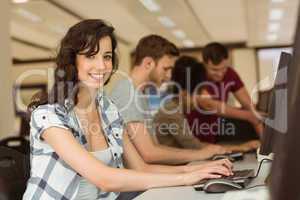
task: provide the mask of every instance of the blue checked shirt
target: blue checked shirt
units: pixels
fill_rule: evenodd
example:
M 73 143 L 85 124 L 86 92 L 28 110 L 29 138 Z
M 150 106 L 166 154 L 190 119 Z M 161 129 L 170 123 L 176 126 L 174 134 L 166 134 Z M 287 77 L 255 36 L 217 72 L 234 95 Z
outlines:
M 41 135 L 48 127 L 57 127 L 69 130 L 80 144 L 87 150 L 87 141 L 81 129 L 71 105 L 67 99 L 64 106 L 57 104 L 49 104 L 38 106 L 32 113 L 30 124 L 31 166 L 31 175 L 27 184 L 27 188 L 23 197 L 24 200 L 46 200 L 50 199 L 61 200 L 72 200 L 76 197 L 79 186 L 80 175 L 59 157 L 52 147 L 42 140 Z M 107 142 L 113 153 L 113 162 L 110 166 L 121 168 L 123 167 L 122 159 L 123 147 L 122 143 L 123 121 L 115 105 L 104 94 L 97 96 L 96 101 L 99 113 L 101 113 L 101 122 Z M 115 199 L 118 195 L 118 193 L 108 192 L 109 193 L 104 193 L 99 190 L 98 199 Z

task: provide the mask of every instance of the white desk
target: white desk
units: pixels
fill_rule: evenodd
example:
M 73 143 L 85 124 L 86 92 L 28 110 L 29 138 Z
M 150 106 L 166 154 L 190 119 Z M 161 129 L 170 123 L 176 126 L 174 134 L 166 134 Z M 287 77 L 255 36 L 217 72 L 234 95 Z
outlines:
M 150 189 L 139 196 L 134 200 L 210 200 L 223 199 L 224 194 L 208 194 L 202 191 L 195 191 L 192 186 L 181 186 L 179 187 L 172 187 L 164 188 Z M 246 155 L 244 161 L 234 162 L 234 170 L 251 169 L 258 169 L 259 164 L 256 159 L 254 154 Z M 258 177 L 252 180 L 248 187 L 264 184 L 264 181 L 268 174 L 271 166 L 270 162 L 264 162 Z M 253 190 L 253 191 L 258 190 L 266 190 L 266 187 L 257 188 L 249 189 L 249 192 Z

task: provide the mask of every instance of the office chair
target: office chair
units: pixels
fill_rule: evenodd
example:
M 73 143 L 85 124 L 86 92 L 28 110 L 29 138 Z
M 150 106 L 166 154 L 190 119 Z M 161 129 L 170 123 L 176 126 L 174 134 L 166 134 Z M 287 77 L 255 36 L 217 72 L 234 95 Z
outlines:
M 0 147 L 0 192 L 1 196 L 6 198 L 8 200 L 17 200 L 22 199 L 23 194 L 26 188 L 26 184 L 29 177 L 30 169 L 29 156 L 21 153 L 13 149 L 1 146 Z

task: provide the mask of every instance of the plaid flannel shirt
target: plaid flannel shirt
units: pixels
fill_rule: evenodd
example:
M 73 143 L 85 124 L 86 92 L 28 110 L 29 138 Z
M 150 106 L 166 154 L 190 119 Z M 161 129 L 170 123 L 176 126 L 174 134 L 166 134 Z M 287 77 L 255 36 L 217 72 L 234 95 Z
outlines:
M 76 118 L 72 105 L 67 99 L 64 106 L 57 104 L 49 104 L 38 106 L 32 113 L 30 124 L 31 166 L 31 175 L 27 184 L 27 188 L 23 197 L 24 200 L 30 199 L 39 200 L 43 199 L 47 200 L 50 199 L 71 200 L 76 197 L 79 186 L 80 175 L 75 171 L 66 163 L 60 158 L 51 146 L 41 139 L 41 135 L 48 127 L 57 127 L 69 130 L 80 144 L 87 150 L 87 141 Z M 103 96 L 99 94 L 96 99 L 98 109 L 101 114 L 102 127 L 109 146 L 111 148 L 114 158 L 111 166 L 118 168 L 122 168 L 123 166 L 122 159 L 123 147 L 122 143 L 123 121 L 115 105 L 102 92 Z M 99 190 L 98 198 L 100 199 L 115 198 L 120 194 L 111 192 L 104 193 Z

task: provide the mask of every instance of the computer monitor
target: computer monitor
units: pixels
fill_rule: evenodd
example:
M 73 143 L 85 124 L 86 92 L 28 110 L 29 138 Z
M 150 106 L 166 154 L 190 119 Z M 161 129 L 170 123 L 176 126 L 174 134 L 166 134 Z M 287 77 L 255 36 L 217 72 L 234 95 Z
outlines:
M 268 104 L 267 113 L 268 115 L 264 121 L 265 126 L 263 134 L 262 145 L 260 149 L 260 154 L 264 155 L 268 155 L 275 152 L 275 147 L 278 141 L 280 141 L 283 136 L 287 130 L 287 100 L 287 79 L 288 67 L 292 57 L 292 55 L 286 52 L 282 52 L 280 58 L 273 89 L 271 90 L 270 97 L 268 97 Z
M 300 116 L 299 118 L 300 110 L 300 42 L 300 15 L 298 15 L 297 30 L 295 34 L 295 41 L 293 51 L 293 57 L 290 64 L 288 74 L 288 129 L 286 134 L 283 139 L 283 142 L 277 147 L 278 151 L 275 156 L 272 167 L 271 189 L 270 187 L 271 195 L 271 200 L 277 200 L 288 199 L 295 200 L 299 199 L 300 195 L 299 185 L 300 177 L 300 161 L 299 157 L 300 153 Z

